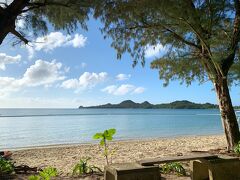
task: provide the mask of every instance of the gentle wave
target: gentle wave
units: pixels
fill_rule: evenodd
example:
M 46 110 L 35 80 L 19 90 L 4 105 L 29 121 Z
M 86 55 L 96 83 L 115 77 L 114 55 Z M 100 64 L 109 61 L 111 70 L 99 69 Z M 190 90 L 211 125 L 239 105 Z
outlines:
M 47 145 L 54 144 L 77 143 L 81 143 L 92 142 L 92 136 L 97 132 L 101 132 L 106 129 L 113 128 L 117 129 L 115 139 L 139 139 L 153 137 L 167 137 L 187 135 L 202 135 L 223 133 L 222 126 L 218 110 L 195 110 L 151 109 L 91 109 L 87 110 L 71 109 L 0 109 L 0 149 L 5 149 L 23 147 Z
M 106 113 L 107 114 L 101 113 L 90 113 L 92 114 L 88 113 L 90 114 L 47 114 L 31 115 L 0 115 L 0 118 L 13 117 L 43 117 L 60 116 L 97 116 L 95 115 L 99 116 L 99 115 L 103 116 L 107 116 L 110 115 L 108 116 L 114 115 L 119 116 L 124 115 L 122 116 L 131 115 L 147 115 L 156 116 L 154 115 L 159 116 L 193 116 L 200 115 L 198 116 L 211 115 L 221 115 L 219 114 L 173 114 L 175 115 L 171 114 L 163 114 L 153 113 L 155 114 L 147 113 L 131 113 L 127 114 L 115 113 L 110 113 L 112 114 Z

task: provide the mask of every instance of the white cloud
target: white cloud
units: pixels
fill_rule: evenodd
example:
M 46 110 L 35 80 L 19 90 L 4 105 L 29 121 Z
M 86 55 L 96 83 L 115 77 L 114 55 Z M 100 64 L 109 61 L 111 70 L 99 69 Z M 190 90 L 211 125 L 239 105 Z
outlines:
M 0 0 L 1 5 L 0 3 L 1 8 L 2 7 L 6 7 L 5 6 L 5 4 L 7 5 L 8 5 L 14 1 L 12 0 Z M 6 3 L 4 4 L 1 3 Z
M 70 67 L 64 67 L 64 72 L 68 73 L 70 71 Z
M 22 13 L 20 17 L 19 15 L 16 20 L 16 24 L 15 22 L 16 26 L 16 28 L 19 30 L 23 30 L 25 28 L 27 21 L 26 23 L 26 19 L 27 13 Z
M 134 90 L 135 87 L 132 85 L 128 84 L 124 84 L 120 86 L 115 90 L 114 94 L 117 95 L 124 95 Z
M 45 86 L 49 86 L 52 84 L 65 78 L 62 74 L 64 73 L 62 70 L 62 64 L 55 61 L 49 62 L 41 60 L 37 60 L 36 62 L 27 69 L 22 78 L 16 79 L 18 78 L 8 77 L 0 77 L 0 96 L 4 96 L 12 92 L 16 92 L 25 87 L 39 86 L 41 85 Z
M 80 76 L 79 81 L 79 85 L 85 88 L 93 87 L 97 84 L 106 80 L 107 76 L 107 73 L 106 72 L 102 72 L 98 74 L 97 73 L 93 73 L 85 72 Z
M 10 64 L 17 63 L 21 60 L 21 55 L 13 56 L 9 56 L 4 53 L 0 53 L 0 70 L 5 70 L 6 68 L 6 64 Z
M 145 90 L 145 88 L 141 87 L 136 88 L 133 92 L 135 94 L 140 94 L 144 92 Z
M 103 92 L 108 92 L 106 93 L 111 94 L 119 96 L 129 94 L 127 93 L 138 94 L 143 93 L 145 89 L 142 87 L 135 87 L 134 85 L 128 84 L 123 84 L 119 86 L 114 85 L 108 86 L 101 90 Z
M 67 108 L 65 107 L 72 108 L 77 108 L 80 104 L 89 105 L 93 105 L 93 103 L 89 103 L 89 101 L 84 99 L 80 99 L 80 100 L 74 98 L 60 97 L 55 98 L 49 97 L 37 97 L 21 96 L 13 97 L 15 98 L 9 97 L 2 97 L 0 94 L 0 99 L 1 103 L 0 104 L 0 108 Z
M 61 83 L 63 84 L 60 86 L 66 89 L 77 89 L 79 86 L 79 81 L 76 79 L 70 79 L 68 80 L 67 80 Z
M 90 89 L 94 87 L 98 84 L 105 81 L 107 78 L 108 74 L 106 72 L 102 72 L 97 74 L 97 73 L 84 72 L 79 78 L 80 79 L 70 79 L 63 82 L 61 86 L 62 87 L 66 89 L 75 89 L 77 93 L 79 90 Z
M 51 32 L 51 33 L 45 36 L 37 38 L 34 43 L 30 43 L 28 47 L 27 45 L 27 49 L 29 53 L 29 58 L 32 58 L 34 55 L 35 51 L 42 51 L 40 50 L 47 52 L 53 51 L 55 48 L 62 47 L 71 46 L 75 48 L 80 48 L 85 46 L 87 41 L 87 37 L 86 37 L 81 34 L 75 34 L 74 36 L 68 35 L 64 35 L 63 33 L 59 32 Z
M 62 65 L 61 63 L 57 62 L 54 60 L 51 62 L 49 62 L 41 60 L 37 60 L 34 65 L 33 65 L 28 68 L 24 74 L 23 78 L 19 81 L 23 84 L 25 84 L 28 86 L 34 86 L 45 85 L 53 83 L 60 80 L 64 80 L 65 78 L 66 77 L 62 76 L 63 72 L 61 71 Z
M 160 44 L 154 45 L 147 45 L 145 48 L 145 57 L 148 58 L 159 56 L 160 54 L 165 52 L 166 50 L 166 49 L 163 45 L 159 43 Z
M 16 22 L 16 27 L 20 29 L 23 29 L 25 27 L 25 23 L 26 23 L 24 19 L 20 18 L 22 19 L 18 19 Z
M 17 80 L 16 79 L 11 77 L 0 77 L 0 97 L 4 97 L 13 92 L 17 92 L 21 87 L 19 83 L 15 81 Z
M 117 80 L 120 81 L 128 80 L 131 76 L 130 74 L 118 74 L 116 77 Z
M 110 94 L 114 94 L 118 87 L 115 85 L 111 85 L 109 86 L 108 86 L 101 90 L 101 91 L 106 92 Z
M 11 85 L 15 80 L 15 78 L 7 77 L 0 77 L 0 87 L 10 86 L 8 85 L 12 86 Z
M 71 46 L 71 45 L 76 48 L 80 48 L 85 46 L 87 38 L 80 34 L 79 36 L 79 34 L 75 34 L 74 38 L 65 44 L 70 46 Z

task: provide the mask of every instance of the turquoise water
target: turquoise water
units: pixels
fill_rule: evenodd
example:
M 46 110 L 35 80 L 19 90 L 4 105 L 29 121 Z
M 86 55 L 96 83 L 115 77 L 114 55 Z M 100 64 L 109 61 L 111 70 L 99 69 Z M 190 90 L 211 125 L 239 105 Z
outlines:
M 99 132 L 109 128 L 117 128 L 116 140 L 162 137 L 169 137 L 189 135 L 206 135 L 223 133 L 219 112 L 218 110 L 195 110 L 149 109 L 0 109 L 0 149 L 6 149 L 46 145 L 50 145 L 72 143 L 84 143 L 93 142 L 92 137 L 96 132 Z

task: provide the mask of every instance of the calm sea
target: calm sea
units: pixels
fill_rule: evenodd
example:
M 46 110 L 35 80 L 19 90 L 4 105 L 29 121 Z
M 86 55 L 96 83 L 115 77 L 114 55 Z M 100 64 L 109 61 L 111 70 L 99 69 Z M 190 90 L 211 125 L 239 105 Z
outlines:
M 117 128 L 117 133 L 114 139 L 118 140 L 163 137 L 169 137 L 191 135 L 202 135 L 219 134 L 223 132 L 219 113 L 219 110 L 189 110 L 155 109 L 0 109 L 0 149 L 6 149 L 46 145 L 51 145 L 73 143 L 86 143 L 93 142 L 92 137 L 96 132 L 100 132 L 109 128 Z

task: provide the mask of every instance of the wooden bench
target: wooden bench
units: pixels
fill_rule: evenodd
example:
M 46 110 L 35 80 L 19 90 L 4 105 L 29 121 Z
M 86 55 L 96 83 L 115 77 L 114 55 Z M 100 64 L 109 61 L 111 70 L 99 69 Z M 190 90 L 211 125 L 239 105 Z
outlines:
M 139 164 L 135 163 L 116 163 L 108 166 L 105 166 L 104 175 L 104 180 L 160 180 L 161 178 L 160 172 L 158 166 L 143 166 Z
M 200 180 L 204 179 L 215 180 L 239 180 L 240 178 L 240 162 L 239 158 L 235 157 L 228 157 L 224 156 L 226 157 L 219 157 L 218 159 L 214 159 L 206 161 L 197 160 L 191 161 L 190 162 L 191 170 L 192 170 L 191 174 L 192 180 Z
M 185 156 L 167 157 L 157 158 L 148 159 L 137 161 L 137 163 L 143 166 L 151 166 L 155 164 L 169 163 L 172 162 L 186 161 L 195 160 L 202 160 L 217 159 L 218 157 L 217 155 L 207 154 L 208 153 L 201 154 L 203 153 L 199 154 L 198 153 L 194 154 Z
M 105 171 L 104 178 L 106 180 L 150 180 L 148 179 L 156 180 L 160 180 L 161 174 L 160 176 L 159 167 L 157 164 L 184 161 L 190 161 L 191 167 L 191 176 L 192 180 L 197 180 L 208 179 L 213 180 L 240 179 L 240 173 L 239 169 L 240 167 L 240 163 L 239 158 L 229 157 L 223 157 L 215 155 L 204 153 L 195 153 L 190 155 L 185 156 L 167 157 L 148 159 L 137 161 L 137 163 L 128 163 L 114 164 L 105 167 Z
M 191 179 L 194 180 L 200 180 L 204 179 L 215 180 L 239 180 L 240 178 L 240 162 L 239 158 L 235 157 L 225 156 L 220 156 L 208 154 L 204 153 L 205 154 L 200 154 L 196 153 L 196 154 L 189 155 L 187 156 L 167 157 L 148 159 L 136 162 L 144 167 L 146 167 L 158 164 L 174 162 L 185 161 L 190 161 L 191 169 Z

